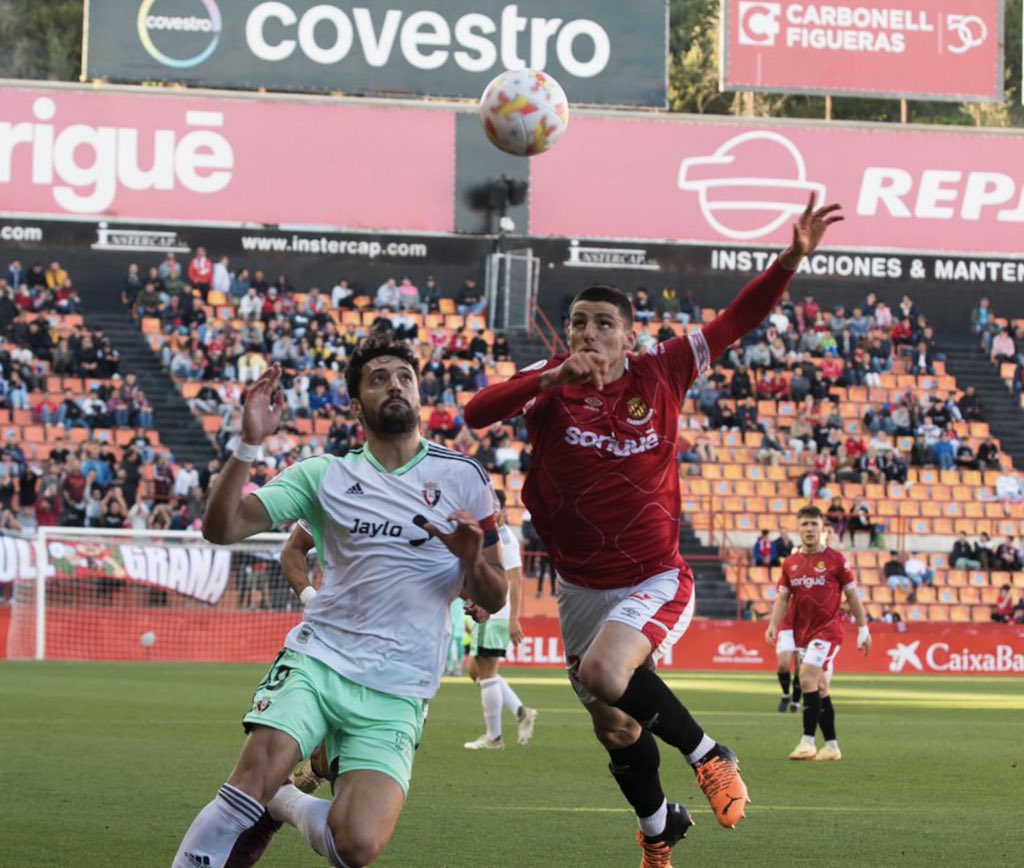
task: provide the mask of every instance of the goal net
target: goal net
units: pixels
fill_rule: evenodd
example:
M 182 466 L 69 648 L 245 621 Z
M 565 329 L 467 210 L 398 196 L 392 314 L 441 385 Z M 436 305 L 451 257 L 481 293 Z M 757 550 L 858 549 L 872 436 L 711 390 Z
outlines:
M 301 619 L 301 606 L 286 582 L 279 561 L 285 535 L 268 533 L 228 547 L 211 546 L 195 532 L 111 531 L 46 526 L 31 536 L 4 534 L 0 539 L 0 589 L 12 605 L 7 643 L 7 658 L 72 660 L 266 662 L 280 649 L 286 632 Z

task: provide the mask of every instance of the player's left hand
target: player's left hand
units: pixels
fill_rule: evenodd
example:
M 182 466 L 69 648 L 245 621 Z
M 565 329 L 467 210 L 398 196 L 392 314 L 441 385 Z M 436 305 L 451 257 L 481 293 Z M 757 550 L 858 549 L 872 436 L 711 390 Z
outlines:
M 800 260 L 809 255 L 817 248 L 829 226 L 844 219 L 842 215 L 837 213 L 841 207 L 837 202 L 815 209 L 814 193 L 812 191 L 806 208 L 794 224 L 791 245 L 780 255 L 780 262 L 785 267 L 795 269 L 799 264 Z
M 456 523 L 456 529 L 447 533 L 429 522 L 422 525 L 423 529 L 432 536 L 438 538 L 449 550 L 463 561 L 474 562 L 482 557 L 484 532 L 472 514 L 464 510 L 457 510 L 448 516 L 448 520 Z
M 869 654 L 872 643 L 871 635 L 866 626 L 858 629 L 857 646 L 858 650 L 862 650 L 865 656 Z
M 509 625 L 509 632 L 510 640 L 515 648 L 525 639 L 525 635 L 518 620 L 510 620 Z

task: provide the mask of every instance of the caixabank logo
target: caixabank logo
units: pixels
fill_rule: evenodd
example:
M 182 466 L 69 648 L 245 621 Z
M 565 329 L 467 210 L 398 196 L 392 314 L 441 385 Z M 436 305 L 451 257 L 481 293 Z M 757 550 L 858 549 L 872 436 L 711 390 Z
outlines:
M 168 67 L 176 69 L 189 69 L 202 63 L 214 53 L 220 40 L 222 25 L 221 12 L 215 0 L 142 0 L 137 14 L 137 31 L 142 46 L 153 59 Z

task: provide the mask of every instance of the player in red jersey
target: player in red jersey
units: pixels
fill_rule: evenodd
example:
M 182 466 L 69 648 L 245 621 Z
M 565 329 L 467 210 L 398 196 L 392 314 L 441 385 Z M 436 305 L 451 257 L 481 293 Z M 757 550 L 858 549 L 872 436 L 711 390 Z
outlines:
M 758 325 L 771 312 L 803 258 L 817 247 L 829 225 L 839 219 L 837 204 L 815 209 L 812 201 L 794 224 L 792 242 L 769 268 L 746 286 L 724 312 L 697 332 L 661 343 L 653 353 L 635 356 L 631 302 L 617 288 L 598 286 L 585 289 L 572 303 L 567 335 L 570 353 L 529 366 L 508 381 L 485 388 L 465 408 L 466 423 L 478 428 L 524 413 L 534 458 L 523 492 L 524 503 L 558 573 L 559 613 L 570 679 L 592 718 L 597 738 L 611 754 L 611 772 L 639 818 L 643 865 L 666 865 L 673 846 L 692 822 L 684 808 L 666 802 L 658 774 L 659 752 L 652 734 L 684 753 L 722 826 L 733 827 L 743 815 L 748 796 L 733 753 L 710 739 L 653 669 L 657 660 L 684 632 L 694 611 L 693 576 L 678 551 L 680 500 L 676 440 L 679 411 L 689 385 L 731 344 Z
M 872 639 L 866 623 L 866 615 L 857 591 L 855 578 L 844 556 L 823 543 L 824 515 L 818 507 L 809 505 L 800 509 L 797 516 L 801 547 L 784 561 L 776 599 L 765 636 L 771 645 L 778 639 L 779 625 L 791 609 L 795 642 L 800 656 L 800 679 L 804 702 L 803 723 L 805 735 L 789 757 L 794 760 L 838 760 L 842 757 L 835 735 L 835 713 L 829 693 L 829 684 L 835 659 L 842 642 L 841 606 L 844 595 L 858 625 L 857 647 L 868 654 Z M 826 745 L 820 750 L 815 749 L 815 733 L 820 724 Z

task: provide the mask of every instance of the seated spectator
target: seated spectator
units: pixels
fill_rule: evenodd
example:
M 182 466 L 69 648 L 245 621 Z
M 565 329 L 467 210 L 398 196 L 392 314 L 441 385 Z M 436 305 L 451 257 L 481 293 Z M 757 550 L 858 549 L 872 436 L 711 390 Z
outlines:
M 435 404 L 428 418 L 427 425 L 427 429 L 431 437 L 437 438 L 442 440 L 454 436 L 455 432 L 455 420 L 453 415 L 447 408 L 439 404 Z
M 929 568 L 925 562 L 919 557 L 917 552 L 912 552 L 912 556 L 904 564 L 904 573 L 911 581 L 916 589 L 922 585 L 932 586 L 934 579 L 934 570 Z
M 1000 593 L 993 607 L 991 615 L 991 621 L 998 623 L 1010 623 L 1013 616 L 1015 607 L 1012 588 L 1010 584 L 1003 584 L 1000 590 Z
M 768 566 L 772 563 L 774 552 L 774 548 L 767 529 L 763 529 L 753 547 L 753 562 L 755 566 Z
M 988 436 L 979 447 L 977 455 L 978 466 L 980 470 L 993 469 L 999 469 L 1001 465 L 1001 458 L 999 449 L 991 436 Z
M 850 535 L 851 545 L 856 545 L 856 535 L 861 532 L 866 533 L 869 546 L 875 534 L 875 525 L 870 514 L 870 508 L 864 498 L 859 498 L 850 512 L 848 519 L 847 528 Z
M 634 319 L 641 324 L 646 325 L 653 321 L 656 314 L 654 306 L 645 287 L 638 288 L 634 300 Z
M 1014 362 L 1016 358 L 1016 349 L 1011 326 L 1008 326 L 997 334 L 992 341 L 990 356 L 993 363 L 998 364 L 1005 362 Z
M 979 569 L 983 566 L 977 555 L 976 548 L 968 540 L 966 532 L 961 531 L 957 539 L 954 543 L 950 555 L 950 564 L 956 569 Z
M 976 470 L 979 466 L 975 455 L 969 444 L 965 441 L 961 441 L 956 451 L 955 462 L 957 469 L 964 470 Z
M 887 586 L 893 590 L 902 590 L 908 594 L 908 601 L 913 602 L 915 586 L 912 581 L 905 573 L 905 568 L 896 551 L 891 551 L 889 561 L 884 564 L 883 571 Z
M 473 278 L 467 278 L 457 294 L 456 299 L 456 310 L 459 315 L 465 316 L 483 313 L 486 308 L 486 298 L 482 297 L 477 287 L 477 281 Z
M 1021 550 L 1017 547 L 1014 536 L 1010 535 L 998 547 L 995 554 L 995 558 L 993 569 L 1012 572 L 1018 571 L 1022 568 L 1021 557 Z
M 842 503 L 841 498 L 837 496 L 833 498 L 826 512 L 825 519 L 826 523 L 831 526 L 835 535 L 837 541 L 841 543 L 844 536 L 847 530 L 847 515 L 846 510 Z
M 956 463 L 955 459 L 957 448 L 954 443 L 948 430 L 942 430 L 938 439 L 931 447 L 931 453 L 933 462 L 942 470 L 946 470 L 953 469 Z
M 512 361 L 511 349 L 509 345 L 507 336 L 501 332 L 495 335 L 492 351 L 493 358 L 495 362 L 502 361 Z
M 786 451 L 778 433 L 772 430 L 767 422 L 762 427 L 764 432 L 762 436 L 761 443 L 756 457 L 759 463 L 777 466 L 781 460 L 786 459 Z
M 1019 502 L 1024 500 L 1024 493 L 1019 477 L 1007 466 L 997 479 L 995 487 L 995 495 L 998 500 L 1006 502 Z
M 980 563 L 982 569 L 989 570 L 994 569 L 995 559 L 995 552 L 992 547 L 991 541 L 988 533 L 982 532 L 979 536 L 979 540 L 975 543 L 974 548 L 975 554 L 977 559 Z
M 776 537 L 773 541 L 773 560 L 772 565 L 777 566 L 794 551 L 794 544 L 787 531 L 780 528 Z
M 967 421 L 983 421 L 983 413 L 980 400 L 973 385 L 968 385 L 957 403 L 957 406 L 963 419 Z

